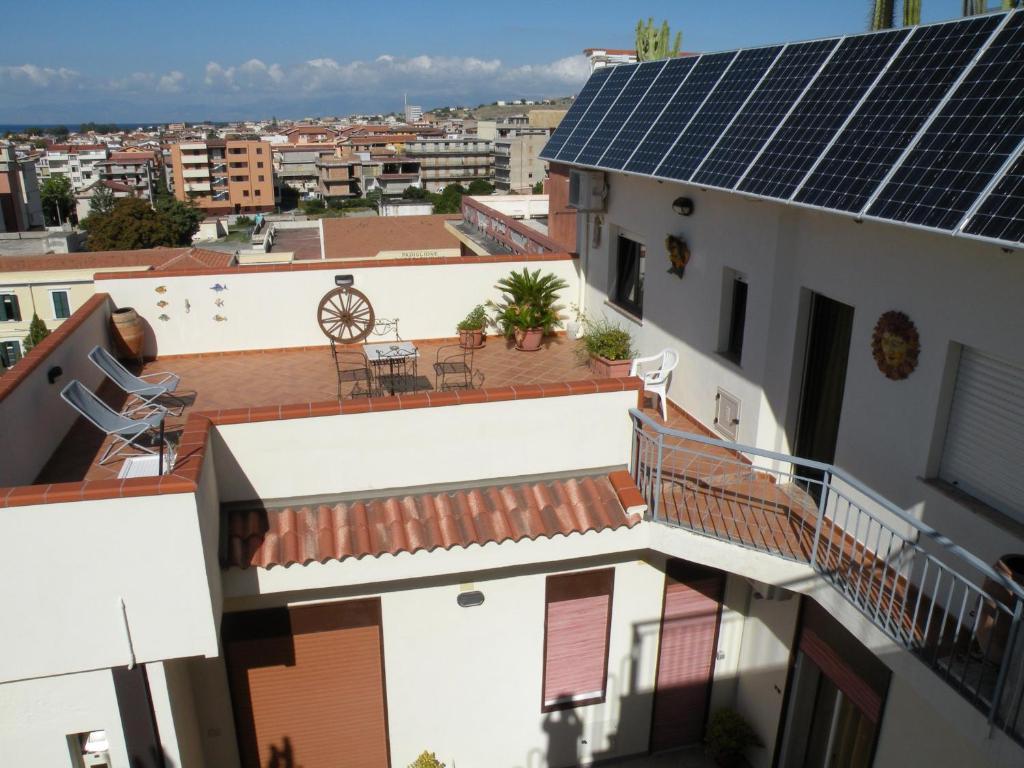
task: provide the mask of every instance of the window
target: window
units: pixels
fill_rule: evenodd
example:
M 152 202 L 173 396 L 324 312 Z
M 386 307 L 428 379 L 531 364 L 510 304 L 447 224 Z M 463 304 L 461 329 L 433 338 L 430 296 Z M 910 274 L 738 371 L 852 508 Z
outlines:
M 256 189 L 254 192 L 254 195 L 258 197 L 261 196 L 261 191 L 260 189 Z
M 0 294 L 0 321 L 22 321 L 19 304 L 17 295 L 12 294 Z
M 264 167 L 264 163 L 262 161 L 258 161 L 257 164 L 257 168 L 263 169 L 262 168 Z
M 1001 359 L 967 346 L 961 347 L 938 474 L 940 479 L 999 511 L 1024 523 L 1024 500 L 1020 492 L 1020 468 L 1024 460 L 1024 362 Z
M 608 650 L 614 573 L 613 568 L 548 577 L 546 584 L 544 670 L 542 711 L 575 707 L 602 701 L 605 696 Z
M 60 290 L 51 290 L 50 293 L 53 310 L 53 319 L 58 320 L 66 319 L 70 316 L 69 295 L 67 290 L 62 289 Z
M 20 359 L 22 355 L 20 343 L 18 340 L 0 341 L 0 366 L 7 368 L 12 366 L 16 361 Z
M 257 147 L 256 150 L 256 154 L 262 155 L 263 154 L 263 150 L 262 147 Z
M 748 287 L 745 276 L 729 268 L 724 271 L 720 339 L 719 351 L 722 355 L 738 365 L 741 361 L 745 327 Z
M 613 302 L 637 318 L 642 317 L 643 288 L 646 248 L 640 243 L 620 235 L 618 239 L 618 246 L 615 267 Z
M 249 190 L 243 190 L 243 197 L 249 197 Z
M 258 175 L 258 181 L 260 182 L 264 182 L 265 180 L 265 175 Z

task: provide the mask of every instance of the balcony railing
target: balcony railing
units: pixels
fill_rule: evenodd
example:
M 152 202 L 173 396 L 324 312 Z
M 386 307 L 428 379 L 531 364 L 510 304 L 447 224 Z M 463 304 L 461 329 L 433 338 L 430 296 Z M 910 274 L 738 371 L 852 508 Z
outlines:
M 1024 742 L 1024 637 L 1021 632 L 1024 590 L 972 554 L 835 466 L 675 430 L 661 425 L 642 412 L 633 409 L 634 443 L 631 470 L 655 522 L 687 529 L 692 532 L 809 565 L 892 641 L 907 649 L 987 715 L 989 722 Z

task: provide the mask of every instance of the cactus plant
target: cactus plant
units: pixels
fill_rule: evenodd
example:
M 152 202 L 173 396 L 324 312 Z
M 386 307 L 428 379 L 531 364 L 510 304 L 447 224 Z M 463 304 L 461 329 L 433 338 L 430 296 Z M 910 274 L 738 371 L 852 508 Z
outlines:
M 987 4 L 986 0 L 963 0 L 963 15 L 966 16 L 977 15 L 986 13 L 987 9 Z
M 670 29 L 667 21 L 663 21 L 659 29 L 654 26 L 653 18 L 649 18 L 645 24 L 642 19 L 637 22 L 636 29 L 636 40 L 635 44 L 638 61 L 651 61 L 674 57 L 678 55 L 681 48 L 682 32 L 677 32 L 671 46 L 669 45 Z
M 916 25 L 921 23 L 921 4 L 920 0 L 903 0 L 903 25 L 906 26 Z
M 875 30 L 888 29 L 894 27 L 894 0 L 872 0 L 870 23 L 870 30 Z

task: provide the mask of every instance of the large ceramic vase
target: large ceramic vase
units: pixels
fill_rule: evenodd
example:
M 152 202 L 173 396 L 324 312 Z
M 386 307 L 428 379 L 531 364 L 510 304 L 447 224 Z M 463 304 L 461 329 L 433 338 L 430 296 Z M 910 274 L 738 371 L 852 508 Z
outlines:
M 131 359 L 141 361 L 145 334 L 145 330 L 142 320 L 133 308 L 126 307 L 113 310 L 111 319 L 113 340 L 117 357 L 124 359 Z
M 514 330 L 515 344 L 517 349 L 523 351 L 538 351 L 540 348 L 544 332 L 542 328 L 517 329 Z

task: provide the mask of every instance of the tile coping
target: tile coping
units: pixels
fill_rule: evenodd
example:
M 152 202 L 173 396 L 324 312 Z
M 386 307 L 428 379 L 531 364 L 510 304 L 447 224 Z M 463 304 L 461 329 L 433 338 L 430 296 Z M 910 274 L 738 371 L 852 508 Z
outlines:
M 336 400 L 247 408 L 213 410 L 191 413 L 186 420 L 178 445 L 177 459 L 172 473 L 161 477 L 101 480 L 19 486 L 0 488 L 0 508 L 75 501 L 196 492 L 209 442 L 210 427 L 246 423 L 461 405 L 465 404 L 632 391 L 637 393 L 638 405 L 642 394 L 642 380 L 635 377 L 598 379 L 442 392 L 422 392 L 396 396 L 340 401 Z M 622 478 L 616 485 L 617 494 L 621 495 Z M 634 503 L 636 497 L 631 495 L 627 499 Z

